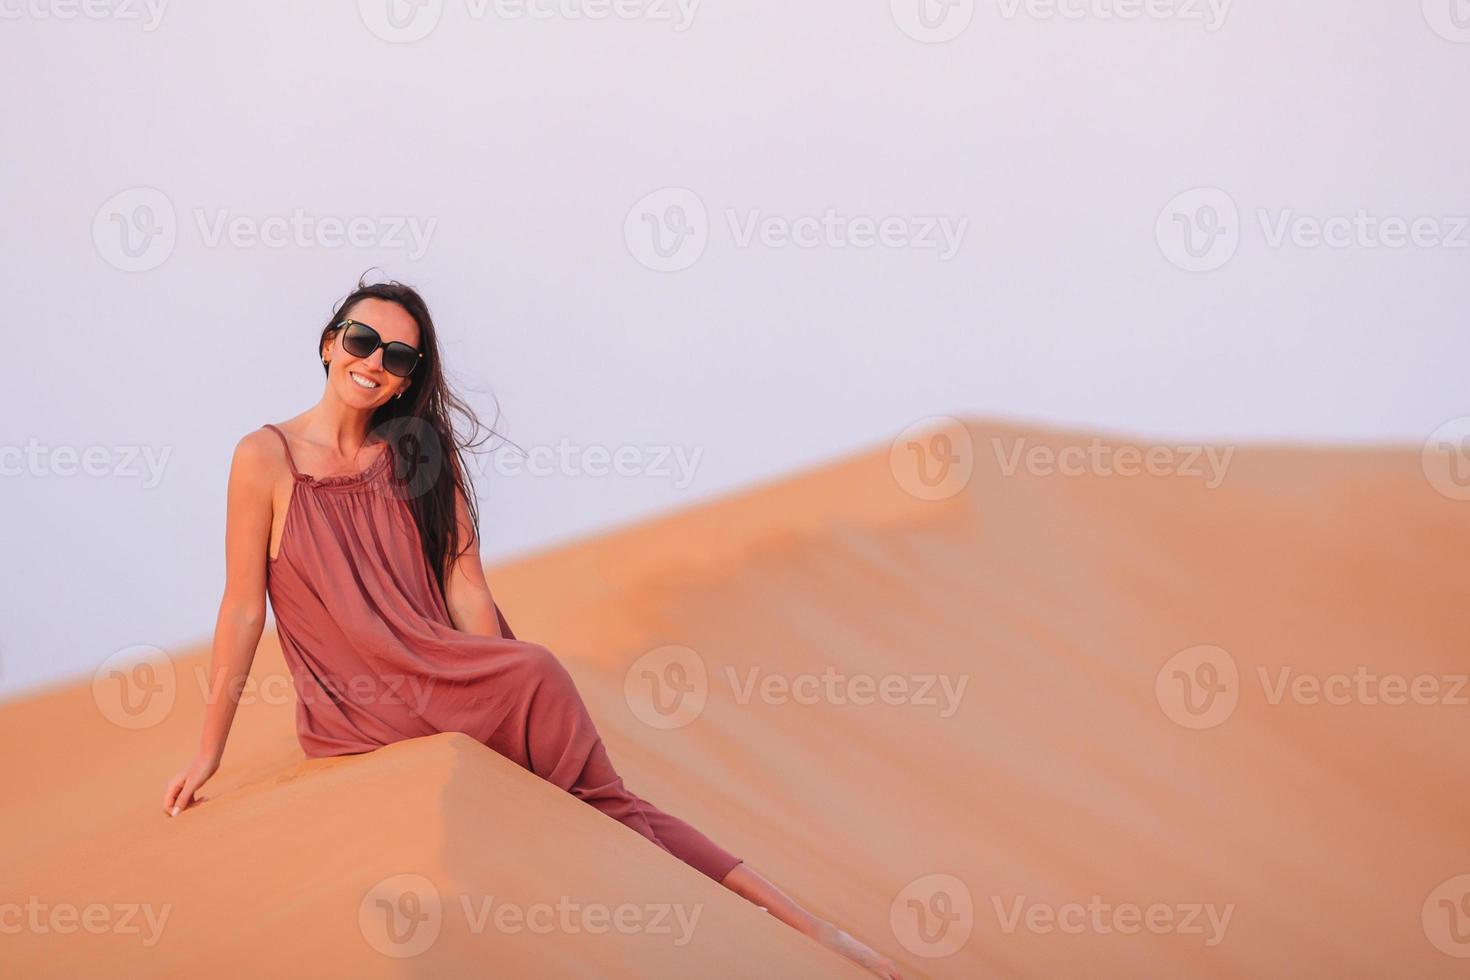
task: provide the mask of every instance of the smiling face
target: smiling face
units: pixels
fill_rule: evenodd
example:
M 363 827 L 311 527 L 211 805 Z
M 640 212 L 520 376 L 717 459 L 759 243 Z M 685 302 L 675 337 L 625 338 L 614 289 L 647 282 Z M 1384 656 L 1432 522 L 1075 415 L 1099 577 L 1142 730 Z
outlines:
M 411 384 L 413 378 L 400 378 L 384 370 L 382 363 L 383 350 L 381 345 L 366 358 L 355 357 L 343 348 L 340 329 L 329 337 L 322 350 L 323 360 L 330 360 L 327 383 L 345 404 L 366 409 L 374 408 L 397 396 Z M 397 341 L 418 348 L 420 341 L 418 325 L 411 315 L 397 303 L 370 297 L 361 300 L 342 312 L 341 319 L 353 319 L 368 325 L 377 331 L 383 344 Z

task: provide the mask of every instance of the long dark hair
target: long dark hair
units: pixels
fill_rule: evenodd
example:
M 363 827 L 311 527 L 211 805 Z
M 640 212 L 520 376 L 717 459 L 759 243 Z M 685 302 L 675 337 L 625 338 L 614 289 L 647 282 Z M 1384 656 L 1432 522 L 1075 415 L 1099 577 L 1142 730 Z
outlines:
M 464 494 L 473 528 L 480 525 L 475 491 L 461 453 L 498 434 L 480 421 L 471 407 L 449 388 L 444 372 L 435 328 L 427 304 L 414 288 L 396 281 L 368 283 L 365 275 L 350 294 L 338 303 L 318 339 L 317 357 L 346 314 L 360 301 L 371 298 L 397 303 L 415 320 L 419 330 L 419 350 L 424 354 L 401 398 L 390 399 L 373 413 L 369 429 L 387 441 L 392 452 L 394 492 L 409 502 L 428 564 L 440 592 L 444 595 L 447 569 L 470 542 L 460 540 L 456 509 L 456 492 Z M 453 416 L 459 415 L 466 431 L 457 430 Z M 478 438 L 482 428 L 487 436 Z

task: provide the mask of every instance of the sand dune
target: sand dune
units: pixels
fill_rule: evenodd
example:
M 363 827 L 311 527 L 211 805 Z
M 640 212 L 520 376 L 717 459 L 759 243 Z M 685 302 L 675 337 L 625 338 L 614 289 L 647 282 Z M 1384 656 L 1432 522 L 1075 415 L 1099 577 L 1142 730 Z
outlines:
M 970 421 L 963 429 L 905 439 L 682 512 L 492 569 L 489 580 L 516 633 L 555 649 L 570 667 L 628 785 L 745 858 L 813 909 L 893 955 L 909 977 L 1460 976 L 1470 962 L 1469 708 L 1470 630 L 1459 558 L 1470 551 L 1470 506 L 1434 491 L 1415 451 L 1248 446 L 1206 454 L 1154 446 L 1153 474 L 1131 475 L 1127 440 Z M 6 797 L 0 808 L 0 951 L 10 976 L 258 975 L 264 968 L 327 976 L 865 976 L 621 826 L 457 733 L 353 757 L 303 761 L 292 731 L 293 699 L 273 636 L 266 636 L 210 801 L 177 819 L 161 814 L 158 793 L 197 741 L 203 649 L 177 652 L 150 675 L 129 671 L 0 706 Z M 687 697 L 671 700 L 658 681 L 682 676 Z

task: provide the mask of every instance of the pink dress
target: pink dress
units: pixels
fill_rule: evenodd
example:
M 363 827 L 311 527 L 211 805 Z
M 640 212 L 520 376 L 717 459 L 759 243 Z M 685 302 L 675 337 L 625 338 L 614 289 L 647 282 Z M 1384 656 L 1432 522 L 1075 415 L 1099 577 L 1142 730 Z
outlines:
M 307 757 L 368 752 L 394 741 L 452 731 L 465 733 L 628 826 L 714 880 L 720 880 L 741 861 L 688 824 L 648 803 L 623 785 L 568 671 L 545 646 L 515 638 L 497 604 L 496 613 L 505 639 L 457 631 L 425 558 L 409 504 L 392 487 L 389 444 L 360 473 L 320 478 L 298 472 L 285 433 L 267 424 L 283 441 L 294 482 L 277 557 L 267 561 L 268 592 L 282 649 L 297 692 L 297 737 Z

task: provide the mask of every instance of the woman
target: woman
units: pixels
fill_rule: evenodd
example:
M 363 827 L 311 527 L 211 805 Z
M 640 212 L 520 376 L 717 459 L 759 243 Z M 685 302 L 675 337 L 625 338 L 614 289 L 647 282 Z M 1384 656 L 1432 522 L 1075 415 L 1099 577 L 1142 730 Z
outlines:
M 206 798 L 194 795 L 216 771 L 263 626 L 267 594 L 297 693 L 297 738 L 308 757 L 367 752 L 399 739 L 462 731 L 623 823 L 682 860 L 806 934 L 886 978 L 900 978 L 893 963 L 836 926 L 807 912 L 755 870 L 692 827 L 625 788 L 567 671 L 545 646 L 516 639 L 487 586 L 478 552 L 478 512 L 449 416 L 452 409 L 479 425 L 472 412 L 446 385 L 433 323 L 422 298 L 407 285 L 359 283 L 324 326 L 317 346 L 327 380 L 318 404 L 282 425 L 266 425 L 240 439 L 234 453 L 228 487 L 225 589 L 214 634 L 211 690 L 199 752 L 165 787 L 164 811 L 175 816 Z

